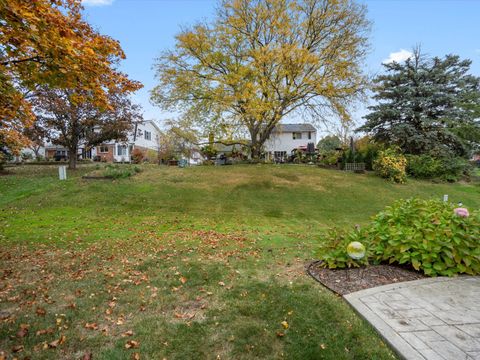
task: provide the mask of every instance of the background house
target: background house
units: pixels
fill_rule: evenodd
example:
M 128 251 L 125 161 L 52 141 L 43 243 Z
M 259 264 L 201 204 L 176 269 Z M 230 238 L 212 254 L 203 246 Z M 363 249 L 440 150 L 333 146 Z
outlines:
M 156 161 L 159 144 L 159 140 L 161 131 L 157 124 L 152 120 L 146 120 L 141 122 L 136 123 L 126 142 L 110 141 L 87 150 L 81 143 L 77 155 L 79 159 L 90 159 L 99 161 L 116 162 L 130 162 L 132 151 L 137 148 L 144 154 L 144 158 Z M 70 155 L 68 151 L 65 147 L 59 145 L 55 145 L 49 142 L 45 142 L 45 146 L 39 148 L 39 154 L 49 160 L 66 160 Z M 22 154 L 33 154 L 32 149 L 26 148 L 22 150 Z
M 278 124 L 273 130 L 264 146 L 266 157 L 278 160 L 284 160 L 291 155 L 292 151 L 296 149 L 306 149 L 308 143 L 312 143 L 317 144 L 317 130 L 312 124 Z
M 128 137 L 128 141 L 122 142 L 111 141 L 97 146 L 92 150 L 92 156 L 102 161 L 113 162 L 121 162 L 130 161 L 133 150 L 136 149 L 141 150 L 145 159 L 154 160 L 156 159 L 159 146 L 159 140 L 161 131 L 157 124 L 152 120 L 146 120 L 141 122 L 136 123 L 132 132 Z

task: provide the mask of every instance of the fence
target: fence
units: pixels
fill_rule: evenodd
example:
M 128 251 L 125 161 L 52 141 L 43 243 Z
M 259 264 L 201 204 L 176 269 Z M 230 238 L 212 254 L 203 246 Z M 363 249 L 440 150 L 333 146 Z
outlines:
M 345 163 L 344 171 L 365 171 L 365 163 Z

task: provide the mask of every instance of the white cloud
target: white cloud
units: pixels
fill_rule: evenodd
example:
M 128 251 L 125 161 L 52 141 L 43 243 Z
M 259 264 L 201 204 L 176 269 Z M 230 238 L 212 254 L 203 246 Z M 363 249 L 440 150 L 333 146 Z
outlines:
M 403 49 L 399 50 L 401 51 L 390 53 L 389 57 L 383 61 L 384 64 L 394 62 L 394 61 L 398 63 L 401 62 L 405 61 L 413 56 L 413 52 Z
M 112 4 L 114 0 L 82 0 L 82 4 L 89 6 L 103 6 L 110 5 Z

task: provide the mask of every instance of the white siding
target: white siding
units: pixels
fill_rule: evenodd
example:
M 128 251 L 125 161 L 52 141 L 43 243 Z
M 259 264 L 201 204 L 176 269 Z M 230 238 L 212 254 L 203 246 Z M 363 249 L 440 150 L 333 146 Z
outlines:
M 129 161 L 131 156 L 130 145 L 134 144 L 136 146 L 153 150 L 158 150 L 158 145 L 159 131 L 152 121 L 147 120 L 137 125 L 137 137 L 134 136 L 133 131 L 128 137 L 128 141 L 125 143 L 107 142 L 106 144 L 115 144 L 114 157 L 114 161 Z M 127 147 L 126 151 L 126 155 L 118 155 L 118 145 L 124 145 Z M 150 139 L 145 139 L 145 132 L 150 132 Z
M 159 133 L 156 127 L 149 121 L 147 121 L 142 124 L 138 124 L 137 129 L 137 134 L 136 138 L 135 145 L 145 148 L 156 150 L 158 149 L 158 139 Z M 150 132 L 150 140 L 145 138 L 145 132 Z M 129 138 L 129 142 L 133 144 L 133 133 Z
M 271 134 L 269 139 L 265 142 L 265 151 L 269 152 L 280 151 L 286 151 L 288 156 L 295 149 L 301 146 L 305 146 L 306 147 L 308 143 L 313 142 L 316 147 L 317 142 L 316 137 L 316 131 L 310 131 L 311 139 L 308 138 L 308 132 L 302 132 L 302 139 L 293 139 L 293 132 L 284 132 L 280 133 L 276 132 Z

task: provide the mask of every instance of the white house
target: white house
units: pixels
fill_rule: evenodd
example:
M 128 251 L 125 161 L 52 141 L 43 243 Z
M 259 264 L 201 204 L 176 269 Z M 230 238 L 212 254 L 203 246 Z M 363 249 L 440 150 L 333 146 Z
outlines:
M 82 159 L 91 159 L 110 162 L 126 162 L 130 161 L 132 152 L 135 148 L 141 150 L 146 158 L 156 156 L 159 144 L 159 139 L 161 131 L 157 124 L 152 120 L 146 120 L 136 123 L 126 142 L 118 142 L 114 141 L 106 142 L 91 149 L 85 149 L 81 144 L 77 156 Z M 67 148 L 48 143 L 40 151 L 41 155 L 48 159 L 64 159 L 69 156 Z M 28 148 L 21 152 L 32 152 Z
M 159 140 L 161 131 L 157 124 L 152 120 L 144 120 L 144 121 L 136 123 L 133 130 L 129 136 L 127 142 L 121 143 L 113 141 L 104 143 L 92 149 L 92 158 L 96 157 L 102 161 L 119 162 L 130 161 L 131 155 L 134 149 L 138 149 L 141 150 L 146 158 L 156 155 L 159 145 Z
M 317 144 L 317 130 L 310 124 L 278 124 L 273 130 L 266 142 L 265 141 L 264 149 L 267 156 L 282 160 L 290 156 L 293 150 L 298 149 L 306 149 L 309 142 L 310 143 Z

